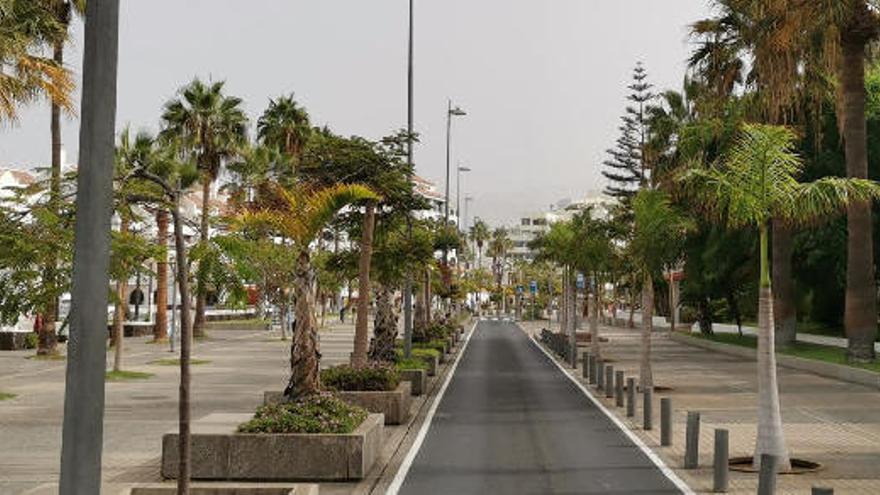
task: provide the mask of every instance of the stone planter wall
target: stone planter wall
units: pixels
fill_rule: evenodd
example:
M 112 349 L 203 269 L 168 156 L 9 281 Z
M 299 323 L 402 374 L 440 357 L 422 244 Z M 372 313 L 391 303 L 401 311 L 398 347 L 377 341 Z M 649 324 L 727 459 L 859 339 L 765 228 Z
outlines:
M 30 334 L 27 332 L 0 332 L 0 351 L 5 351 L 22 350 L 26 349 L 26 336 Z
M 319 488 L 317 484 L 307 484 L 285 485 L 266 483 L 262 483 L 258 486 L 245 483 L 202 484 L 198 483 L 191 483 L 190 490 L 190 495 L 319 495 Z M 177 487 L 167 484 L 152 484 L 133 487 L 128 491 L 126 495 L 177 495 Z
M 414 396 L 420 396 L 427 392 L 427 374 L 426 370 L 416 369 L 410 370 L 401 370 L 400 373 L 402 381 L 408 381 L 411 385 L 411 394 Z
M 287 481 L 296 480 L 336 481 L 363 479 L 378 457 L 383 440 L 383 420 L 379 414 L 371 414 L 352 434 L 241 434 L 236 432 L 237 426 L 251 419 L 252 414 L 212 414 L 194 423 L 192 435 L 192 478 L 199 480 Z M 177 478 L 179 433 L 175 432 L 164 435 L 162 441 L 162 477 Z
M 380 413 L 384 415 L 384 424 L 391 425 L 397 425 L 405 423 L 408 418 L 412 392 L 410 382 L 402 381 L 394 391 L 336 391 L 332 393 L 347 403 L 359 406 L 372 413 Z M 279 403 L 282 399 L 282 392 L 268 391 L 264 393 L 264 404 Z

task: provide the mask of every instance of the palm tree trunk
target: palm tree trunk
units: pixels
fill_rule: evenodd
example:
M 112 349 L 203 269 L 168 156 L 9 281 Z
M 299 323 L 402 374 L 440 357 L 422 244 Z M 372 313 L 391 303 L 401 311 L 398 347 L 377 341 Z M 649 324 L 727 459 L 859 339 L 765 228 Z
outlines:
M 192 325 L 190 295 L 190 289 L 188 278 L 186 247 L 178 198 L 175 202 L 172 212 L 174 231 L 178 286 L 181 298 L 180 332 L 180 373 L 179 396 L 179 440 L 178 495 L 187 495 L 189 490 L 191 467 L 191 446 L 190 423 L 191 410 L 190 399 L 190 385 L 191 381 L 190 364 L 193 332 Z
M 394 294 L 394 289 L 388 285 L 382 284 L 377 291 L 376 304 L 376 313 L 374 323 L 374 335 L 370 352 L 370 359 L 374 361 L 385 362 L 393 362 L 395 359 L 395 343 L 398 333 L 398 316 L 395 310 L 393 298 Z
M 642 305 L 642 323 L 640 353 L 640 369 L 639 382 L 641 390 L 653 390 L 654 383 L 651 362 L 653 323 L 654 295 L 653 281 L 651 274 L 646 272 L 644 278 L 642 293 L 643 302 Z
M 636 300 L 633 289 L 629 289 L 628 293 L 629 297 L 629 303 L 630 303 L 627 327 L 631 329 L 635 328 L 634 319 L 634 315 L 636 307 Z
M 432 273 L 430 268 L 426 269 L 425 290 L 425 308 L 426 326 L 430 325 L 433 320 L 433 312 L 432 277 Z
M 123 276 L 121 279 L 116 281 L 116 291 L 117 301 L 115 307 L 113 321 L 113 330 L 114 360 L 113 371 L 118 372 L 122 370 L 123 362 L 124 319 L 127 312 L 127 277 Z M 121 216 L 120 233 L 125 234 L 129 231 L 129 221 L 125 216 Z
M 160 208 L 156 213 L 157 233 L 157 242 L 162 252 L 161 257 L 157 262 L 156 267 L 157 282 L 156 299 L 155 303 L 157 307 L 156 312 L 154 331 L 154 340 L 159 341 L 163 341 L 167 339 L 167 328 L 168 324 L 167 317 L 168 293 L 168 271 L 167 254 L 165 250 L 167 246 L 168 230 L 168 213 L 164 208 Z
M 312 288 L 314 275 L 312 270 L 309 252 L 307 248 L 301 250 L 297 260 L 295 290 L 295 311 L 297 323 L 292 339 L 291 358 L 291 377 L 284 394 L 289 400 L 318 393 L 320 389 L 320 354 L 318 349 L 317 332 L 317 324 L 313 310 L 314 301 Z
M 198 269 L 196 299 L 196 311 L 193 329 L 193 333 L 195 337 L 202 337 L 205 335 L 206 307 L 207 283 L 207 266 L 200 265 Z M 200 227 L 200 242 L 206 244 L 209 239 L 210 194 L 211 182 L 207 176 L 203 178 L 202 189 L 202 207 Z
M 598 313 L 597 309 L 599 304 L 592 292 L 588 297 L 589 325 L 592 354 L 597 358 L 601 357 L 601 348 L 598 321 Z
M 61 150 L 62 146 L 61 135 L 61 108 L 52 100 L 51 105 L 51 121 L 50 125 L 51 141 L 50 201 L 50 208 L 53 213 L 58 214 L 60 206 L 61 170 Z M 57 298 L 53 295 L 42 308 L 44 323 L 38 338 L 38 355 L 48 355 L 56 353 L 57 344 L 56 323 L 58 316 Z M 53 256 L 48 262 L 44 270 L 43 282 L 51 287 L 56 287 L 58 274 L 57 263 Z M 64 46 L 63 42 L 56 42 L 53 47 L 53 59 L 59 66 L 63 65 Z
M 359 288 L 358 311 L 355 329 L 354 348 L 351 358 L 351 366 L 356 367 L 362 367 L 367 365 L 368 339 L 368 322 L 370 302 L 370 270 L 372 251 L 373 235 L 375 224 L 375 202 L 369 201 L 365 208 L 359 265 Z
M 791 263 L 793 243 L 791 228 L 787 226 L 781 221 L 773 220 L 772 225 L 772 272 L 774 303 L 775 335 L 776 346 L 785 347 L 792 345 L 796 340 L 796 311 L 793 278 L 791 268 Z
M 791 467 L 790 460 L 784 437 L 777 379 L 777 371 L 775 355 L 775 345 L 773 307 L 773 297 L 769 273 L 767 226 L 763 225 L 760 232 L 761 264 L 761 285 L 759 295 L 759 329 L 757 355 L 758 393 L 758 421 L 756 443 L 753 465 L 759 468 L 761 454 L 769 454 L 777 457 L 780 471 L 788 471 Z
M 847 280 L 844 323 L 848 340 L 848 356 L 850 360 L 862 362 L 872 361 L 875 357 L 874 343 L 877 333 L 876 290 L 874 276 L 872 213 L 870 204 L 865 202 L 849 202 L 847 208 L 848 247 L 847 252 Z M 848 178 L 868 178 L 865 71 L 866 45 L 871 38 L 870 34 L 860 33 L 858 14 L 854 13 L 853 26 L 842 35 L 842 57 L 840 65 L 842 123 Z M 863 20 L 867 21 L 871 16 L 865 11 Z
M 425 293 L 425 287 L 424 277 L 418 277 L 417 290 L 415 290 L 415 300 L 414 321 L 413 330 L 415 335 L 419 335 L 423 333 L 427 326 Z

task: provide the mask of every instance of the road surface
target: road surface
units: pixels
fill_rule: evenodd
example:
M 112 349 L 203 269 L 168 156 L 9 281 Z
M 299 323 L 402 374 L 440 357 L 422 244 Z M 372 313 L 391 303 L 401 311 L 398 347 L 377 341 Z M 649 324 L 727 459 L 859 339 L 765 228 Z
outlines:
M 408 495 L 446 494 L 653 494 L 677 494 L 681 493 L 631 440 L 624 434 L 511 322 L 484 321 L 479 323 L 439 406 L 426 436 L 404 480 L 400 493 Z

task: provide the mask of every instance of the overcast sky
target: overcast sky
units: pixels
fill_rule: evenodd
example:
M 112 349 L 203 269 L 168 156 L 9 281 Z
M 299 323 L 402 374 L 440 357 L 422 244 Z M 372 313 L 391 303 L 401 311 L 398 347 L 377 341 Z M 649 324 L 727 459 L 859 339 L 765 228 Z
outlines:
M 510 221 L 565 197 L 574 198 L 604 187 L 600 164 L 617 135 L 618 119 L 625 106 L 625 86 L 636 61 L 644 61 L 653 83 L 661 89 L 681 87 L 688 52 L 687 25 L 709 14 L 708 0 L 416 0 L 416 130 L 423 136 L 415 156 L 418 173 L 442 185 L 445 167 L 445 115 L 448 96 L 469 113 L 453 123 L 453 157 L 474 170 L 463 179 L 463 191 L 475 197 L 469 216 L 480 216 L 494 223 Z M 292 92 L 308 108 L 315 124 L 328 125 L 341 134 L 378 138 L 406 125 L 406 0 L 123 0 L 120 39 L 118 126 L 156 130 L 162 104 L 194 76 L 227 81 L 227 92 L 244 98 L 248 113 L 256 120 L 271 97 Z M 0 128 L 0 167 L 30 168 L 50 161 L 49 112 L 46 104 L 26 108 L 17 126 Z M 62 131 L 69 162 L 76 161 L 78 121 L 68 117 Z M 79 22 L 67 58 L 80 79 L 82 27 Z

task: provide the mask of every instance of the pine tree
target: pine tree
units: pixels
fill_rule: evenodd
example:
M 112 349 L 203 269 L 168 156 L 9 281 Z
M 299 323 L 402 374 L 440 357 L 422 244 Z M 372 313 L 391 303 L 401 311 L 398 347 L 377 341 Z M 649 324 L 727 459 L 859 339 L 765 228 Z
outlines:
M 652 85 L 647 82 L 648 75 L 640 61 L 634 69 L 631 84 L 626 87 L 631 91 L 627 98 L 631 104 L 627 106 L 619 131 L 620 135 L 614 148 L 608 150 L 609 158 L 602 164 L 608 169 L 601 172 L 611 183 L 606 186 L 605 193 L 627 204 L 635 195 L 639 188 L 647 185 L 650 177 L 649 166 L 644 153 L 645 145 L 647 141 L 647 108 L 655 96 L 651 91 Z

